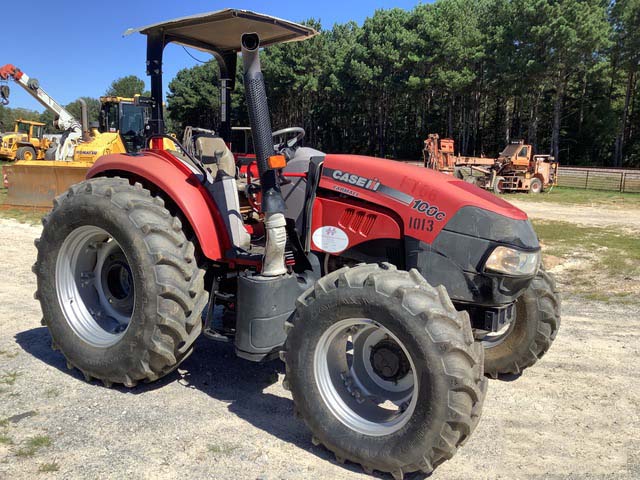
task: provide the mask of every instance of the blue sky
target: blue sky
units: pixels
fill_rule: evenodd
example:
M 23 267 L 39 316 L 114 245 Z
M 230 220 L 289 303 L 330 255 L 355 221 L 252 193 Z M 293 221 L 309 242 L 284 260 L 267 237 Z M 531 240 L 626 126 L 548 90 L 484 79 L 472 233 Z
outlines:
M 409 9 L 422 2 L 415 0 L 327 0 L 312 3 L 301 0 L 242 1 L 166 0 L 147 1 L 135 0 L 88 1 L 66 0 L 55 2 L 48 0 L 7 0 L 2 2 L 2 29 L 0 39 L 0 66 L 11 62 L 32 77 L 39 79 L 42 87 L 60 103 L 66 104 L 81 96 L 100 97 L 114 79 L 131 74 L 137 75 L 148 83 L 144 68 L 145 56 L 145 37 L 139 34 L 124 38 L 122 34 L 127 28 L 136 27 L 184 16 L 227 8 L 241 8 L 271 15 L 294 21 L 300 21 L 310 18 L 319 18 L 325 28 L 351 20 L 361 23 L 377 9 L 396 7 Z M 165 87 L 179 69 L 197 64 L 180 46 L 170 45 L 165 51 L 164 79 Z M 11 106 L 42 110 L 39 104 L 11 81 Z M 209 56 L 200 52 L 193 52 L 195 57 L 206 60 Z

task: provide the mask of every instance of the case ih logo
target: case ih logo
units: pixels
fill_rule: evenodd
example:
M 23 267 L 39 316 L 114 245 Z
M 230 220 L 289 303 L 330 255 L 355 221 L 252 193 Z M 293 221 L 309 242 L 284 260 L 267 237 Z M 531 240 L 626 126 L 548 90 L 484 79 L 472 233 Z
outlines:
M 334 170 L 331 177 L 335 180 L 352 185 L 364 188 L 373 191 L 377 191 L 380 186 L 380 182 L 375 179 L 371 179 L 339 170 Z

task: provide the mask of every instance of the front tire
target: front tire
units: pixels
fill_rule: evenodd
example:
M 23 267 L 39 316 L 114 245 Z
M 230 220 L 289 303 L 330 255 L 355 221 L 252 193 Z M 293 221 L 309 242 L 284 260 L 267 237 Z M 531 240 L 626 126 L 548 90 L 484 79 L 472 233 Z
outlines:
M 542 192 L 543 190 L 543 182 L 538 178 L 532 178 L 530 182 L 529 193 L 532 194 L 538 194 Z
M 321 444 L 334 453 L 339 463 L 347 460 L 361 464 L 365 471 L 389 472 L 397 479 L 410 472 L 420 471 L 427 473 L 452 456 L 477 425 L 486 389 L 486 380 L 483 376 L 483 350 L 474 342 L 467 313 L 456 312 L 444 288 L 432 288 L 416 270 L 404 272 L 387 263 L 379 265 L 362 265 L 352 268 L 345 267 L 321 278 L 314 287 L 301 296 L 293 322 L 287 324 L 288 335 L 282 356 L 286 364 L 285 387 L 291 390 L 296 409 L 312 432 L 314 443 Z
M 21 147 L 17 149 L 16 156 L 16 160 L 20 160 L 31 161 L 36 159 L 36 152 L 34 148 L 29 146 L 24 146 L 26 147 Z
M 200 315 L 206 302 L 203 279 L 204 274 L 195 261 L 193 244 L 186 239 L 179 220 L 171 215 L 159 197 L 154 197 L 139 184 L 133 185 L 121 178 L 94 178 L 75 185 L 55 200 L 53 211 L 43 219 L 44 228 L 42 236 L 37 242 L 38 257 L 33 269 L 37 276 L 38 289 L 36 293 L 44 315 L 43 324 L 49 328 L 54 348 L 61 350 L 69 367 L 77 367 L 88 378 L 100 379 L 107 387 L 116 382 L 132 388 L 140 381 L 153 381 L 170 372 L 191 353 L 193 343 L 201 331 Z
M 488 335 L 479 340 L 485 349 L 485 373 L 493 378 L 508 374 L 519 374 L 525 369 L 535 364 L 549 349 L 555 339 L 560 326 L 560 300 L 553 277 L 541 267 L 538 273 L 526 291 L 516 300 L 515 309 L 515 317 L 504 333 L 493 335 Z

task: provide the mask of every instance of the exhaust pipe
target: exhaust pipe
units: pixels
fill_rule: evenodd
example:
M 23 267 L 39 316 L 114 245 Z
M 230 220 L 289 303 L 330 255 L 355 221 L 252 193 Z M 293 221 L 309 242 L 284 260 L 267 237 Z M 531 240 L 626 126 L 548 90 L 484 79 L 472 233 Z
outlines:
M 87 104 L 85 100 L 81 98 L 77 99 L 79 100 L 81 107 L 81 117 L 82 133 L 82 137 L 83 141 L 88 142 L 91 140 L 91 136 L 88 123 L 88 109 Z
M 258 35 L 254 33 L 242 35 L 242 53 L 244 68 L 244 78 L 246 98 L 259 173 L 263 192 L 262 211 L 268 213 L 285 212 L 285 206 L 277 180 L 276 172 L 268 167 L 268 159 L 274 155 L 272 131 L 265 85 L 260 63 L 259 52 L 260 41 Z
M 258 169 L 261 182 L 262 194 L 261 209 L 265 216 L 266 246 L 263 261 L 262 275 L 269 277 L 284 275 L 287 271 L 284 258 L 286 242 L 286 221 L 283 213 L 286 207 L 281 192 L 275 170 L 269 168 L 268 159 L 274 155 L 272 131 L 264 79 L 261 69 L 259 54 L 260 40 L 259 35 L 255 33 L 247 33 L 242 35 L 242 54 L 244 69 L 244 77 L 245 93 Z

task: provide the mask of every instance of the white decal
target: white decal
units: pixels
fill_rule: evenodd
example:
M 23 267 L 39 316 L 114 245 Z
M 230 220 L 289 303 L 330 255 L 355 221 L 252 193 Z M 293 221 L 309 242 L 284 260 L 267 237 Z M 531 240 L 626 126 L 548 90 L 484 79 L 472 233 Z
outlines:
M 313 242 L 319 249 L 329 253 L 336 253 L 341 252 L 347 248 L 349 244 L 349 239 L 345 231 L 337 227 L 329 226 L 325 226 L 315 230 L 312 237 Z

